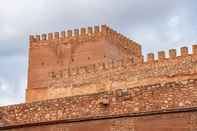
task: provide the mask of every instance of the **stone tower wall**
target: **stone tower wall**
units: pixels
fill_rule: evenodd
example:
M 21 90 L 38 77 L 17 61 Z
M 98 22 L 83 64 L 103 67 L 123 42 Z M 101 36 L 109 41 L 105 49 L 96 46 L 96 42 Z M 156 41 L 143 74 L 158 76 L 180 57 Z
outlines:
M 65 81 L 63 85 L 59 82 L 58 91 L 57 90 L 57 84 L 51 84 L 50 76 L 56 79 L 56 74 L 58 71 L 74 69 L 94 65 L 98 63 L 103 63 L 122 60 L 135 63 L 141 59 L 141 46 L 135 42 L 127 38 L 113 30 L 105 25 L 100 26 L 102 27 L 96 26 L 93 28 L 91 27 L 72 30 L 64 31 L 60 33 L 58 32 L 33 36 L 30 36 L 29 62 L 29 68 L 27 96 L 27 101 L 29 102 L 39 100 L 54 98 L 65 96 L 69 96 L 72 95 L 70 86 L 67 81 L 70 81 L 70 73 L 67 78 L 62 78 L 62 81 Z M 53 87 L 54 92 L 58 92 L 56 96 L 50 96 L 50 91 Z M 78 94 L 81 92 L 79 91 L 73 93 Z M 61 92 L 66 95 L 59 95 Z M 60 74 L 63 76 L 68 74 Z M 94 92 L 98 92 L 96 88 Z

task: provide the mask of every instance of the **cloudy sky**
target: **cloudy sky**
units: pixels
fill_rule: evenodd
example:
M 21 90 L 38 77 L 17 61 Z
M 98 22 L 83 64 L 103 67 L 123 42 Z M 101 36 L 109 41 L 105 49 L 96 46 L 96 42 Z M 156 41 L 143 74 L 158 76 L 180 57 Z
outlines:
M 156 52 L 161 49 L 166 51 L 171 48 L 178 48 L 182 46 L 189 46 L 191 49 L 191 45 L 197 43 L 197 15 L 195 14 L 197 11 L 197 0 L 0 0 L 0 77 L 0 105 L 6 105 L 24 102 L 26 84 L 27 82 L 27 72 L 28 50 L 28 35 L 37 33 L 61 31 L 65 29 L 72 29 L 77 27 L 94 25 L 99 24 L 107 24 L 140 43 L 143 47 L 143 53 L 145 54 L 149 52 Z

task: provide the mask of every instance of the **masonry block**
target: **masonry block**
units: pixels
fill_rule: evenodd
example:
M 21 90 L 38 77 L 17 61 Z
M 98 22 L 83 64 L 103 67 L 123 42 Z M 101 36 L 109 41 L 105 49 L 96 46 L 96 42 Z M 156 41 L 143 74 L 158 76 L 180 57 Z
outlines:
M 100 31 L 100 27 L 98 26 L 94 26 L 94 31 L 95 33 L 99 33 Z
M 29 38 L 30 42 L 31 42 L 35 41 L 35 37 L 32 35 L 30 35 Z
M 188 54 L 188 48 L 186 47 L 182 47 L 181 50 L 181 56 L 186 57 L 184 56 L 188 56 L 189 52 Z
M 65 38 L 66 36 L 66 35 L 65 31 L 62 31 L 61 34 L 61 38 Z
M 92 27 L 88 27 L 88 34 L 92 34 L 93 32 L 93 28 Z
M 79 29 L 74 29 L 74 36 L 79 36 Z
M 59 39 L 59 32 L 55 32 L 54 35 L 55 39 Z
M 107 32 L 107 26 L 106 25 L 102 25 L 101 28 L 101 32 L 104 34 L 108 33 Z
M 47 35 L 46 34 L 42 34 L 42 40 L 46 40 L 47 39 Z
M 154 54 L 152 53 L 148 53 L 147 58 L 147 62 L 149 63 L 153 63 L 155 61 Z
M 72 34 L 73 36 L 72 30 L 68 30 L 67 33 L 67 37 L 72 37 Z
M 175 59 L 177 57 L 177 53 L 176 49 L 170 49 L 169 52 L 169 58 L 171 59 Z
M 36 35 L 36 40 L 39 41 L 40 41 L 40 35 Z
M 134 58 L 134 63 L 137 64 L 143 64 L 144 62 L 144 56 L 142 56 L 138 58 Z
M 161 61 L 165 60 L 166 57 L 165 52 L 166 51 L 159 51 L 158 54 L 158 60 Z
M 86 34 L 86 28 L 81 28 L 80 32 L 81 36 L 85 36 Z
M 53 33 L 48 33 L 48 40 L 52 40 L 53 38 Z
M 192 53 L 195 55 L 197 55 L 197 45 L 192 45 Z

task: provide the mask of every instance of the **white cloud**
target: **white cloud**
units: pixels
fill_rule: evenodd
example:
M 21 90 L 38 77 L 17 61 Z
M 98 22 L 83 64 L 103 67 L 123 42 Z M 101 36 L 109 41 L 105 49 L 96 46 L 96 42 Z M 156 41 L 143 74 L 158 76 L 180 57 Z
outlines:
M 173 27 L 177 27 L 180 23 L 181 21 L 180 20 L 180 16 L 175 16 L 173 17 L 169 20 L 168 25 L 173 28 Z
M 8 86 L 6 82 L 4 82 L 6 81 L 1 78 L 0 79 L 0 90 L 5 91 L 8 89 Z
M 0 40 L 6 40 L 10 38 L 16 37 L 17 36 L 17 32 L 15 28 L 14 30 L 14 27 L 12 27 L 9 25 L 5 25 L 1 28 L 0 37 L 1 35 Z
M 26 57 L 22 56 L 5 56 L 1 57 L 0 55 L 0 66 L 1 64 L 0 73 L 0 105 L 4 105 L 17 103 L 24 102 L 25 92 L 26 85 L 27 71 L 26 65 L 27 61 Z M 8 103 L 5 103 L 6 102 Z
M 0 106 L 4 105 L 13 104 L 24 102 L 25 96 L 26 79 L 22 78 L 17 82 L 10 80 L 2 80 L 1 78 L 0 83 Z

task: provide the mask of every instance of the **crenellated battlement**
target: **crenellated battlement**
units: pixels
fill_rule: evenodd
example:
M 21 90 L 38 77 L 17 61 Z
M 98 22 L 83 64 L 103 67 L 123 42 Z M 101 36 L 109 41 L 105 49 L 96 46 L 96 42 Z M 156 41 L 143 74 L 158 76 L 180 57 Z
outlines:
M 59 40 L 70 38 L 75 38 L 87 36 L 94 36 L 102 33 L 105 32 L 106 29 L 104 28 L 109 28 L 105 25 L 101 25 L 103 26 L 97 26 L 85 28 L 75 29 L 74 30 L 70 30 L 59 32 L 50 33 L 46 34 L 37 35 L 33 36 L 35 35 L 30 35 L 30 41 L 34 42 L 37 41 L 54 40 L 60 39 Z
M 39 35 L 30 35 L 29 39 L 31 44 L 37 43 L 36 45 L 39 43 L 51 41 L 71 41 L 74 43 L 78 42 L 77 43 L 90 41 L 94 40 L 103 39 L 101 38 L 112 41 L 116 43 L 119 43 L 123 48 L 127 49 L 131 49 L 136 50 L 141 49 L 141 46 L 136 42 L 132 40 L 131 40 L 120 33 L 119 33 L 108 26 L 106 25 L 100 25 L 102 26 L 97 26 L 77 29 L 71 30 L 66 30 L 66 31 L 50 33 L 46 34 L 46 33 Z M 141 53 L 141 51 L 139 54 L 140 57 Z
M 161 62 L 169 60 L 174 60 L 178 58 L 178 59 L 188 57 L 186 56 L 191 56 L 191 55 L 196 57 L 197 51 L 197 45 L 193 45 L 192 48 L 192 53 L 189 53 L 188 47 L 181 47 L 180 50 L 180 54 L 178 57 L 177 52 L 179 52 L 175 49 L 170 49 L 168 52 L 168 54 L 164 51 L 159 51 L 157 55 L 159 57 L 157 58 L 156 58 L 154 53 L 148 53 L 147 56 L 147 60 L 145 60 L 147 61 L 143 60 L 144 63 L 148 63 L 150 64 L 156 62 Z M 168 55 L 168 57 L 166 56 Z
M 78 29 L 70 30 L 59 32 L 50 33 L 46 34 L 45 32 L 45 34 L 37 35 L 30 35 L 30 42 L 46 41 L 47 40 L 55 40 L 59 39 L 60 40 L 70 38 L 74 38 L 75 36 L 75 38 L 87 36 L 94 36 L 100 33 L 106 32 L 104 30 L 104 28 L 107 28 L 107 26 L 103 25 L 101 27 L 99 26 L 90 27 L 86 28 L 82 28 Z

